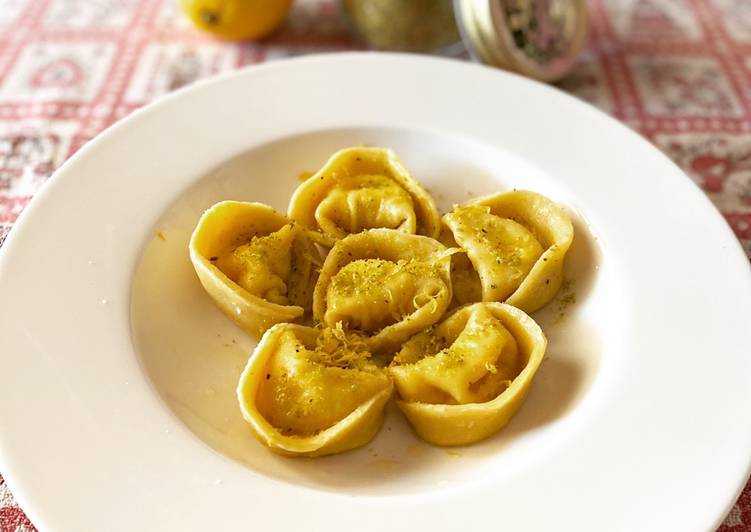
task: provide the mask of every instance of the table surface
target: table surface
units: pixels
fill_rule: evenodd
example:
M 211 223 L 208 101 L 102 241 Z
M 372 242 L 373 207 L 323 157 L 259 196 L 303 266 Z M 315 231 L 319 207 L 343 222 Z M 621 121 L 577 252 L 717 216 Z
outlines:
M 106 127 L 160 95 L 212 74 L 264 61 L 295 55 L 364 48 L 349 32 L 334 0 L 298 0 L 286 24 L 264 43 L 226 44 L 193 31 L 177 10 L 173 0 L 0 0 L 0 247 L 21 211 L 52 173 L 69 156 Z M 591 40 L 576 69 L 558 86 L 633 127 L 671 157 L 704 191 L 722 213 L 751 257 L 751 0 L 590 0 Z M 0 532 L 35 530 L 0 476 Z M 719 529 L 724 532 L 751 531 L 751 482 Z

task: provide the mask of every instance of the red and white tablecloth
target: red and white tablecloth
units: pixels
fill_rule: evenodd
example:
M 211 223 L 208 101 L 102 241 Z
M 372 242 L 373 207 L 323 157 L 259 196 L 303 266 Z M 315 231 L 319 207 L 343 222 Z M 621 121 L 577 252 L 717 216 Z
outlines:
M 286 25 L 270 39 L 260 44 L 228 45 L 195 32 L 177 12 L 174 0 L 0 0 L 0 246 L 24 207 L 52 173 L 70 155 L 105 128 L 157 96 L 217 72 L 293 55 L 362 48 L 347 30 L 334 0 L 298 0 Z M 678 163 L 720 209 L 751 257 L 751 0 L 591 0 L 592 40 L 578 67 L 560 86 L 638 130 Z M 35 530 L 0 476 L 0 532 Z M 730 532 L 751 531 L 751 483 L 745 490 L 719 530 Z

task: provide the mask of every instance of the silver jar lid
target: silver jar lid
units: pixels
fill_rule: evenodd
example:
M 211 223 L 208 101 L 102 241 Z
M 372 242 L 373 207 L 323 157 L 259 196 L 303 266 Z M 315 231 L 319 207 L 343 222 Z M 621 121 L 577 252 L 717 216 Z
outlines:
M 544 81 L 553 81 L 560 78 L 570 71 L 586 42 L 588 26 L 587 8 L 584 0 L 453 0 L 457 25 L 464 41 L 472 54 L 480 61 Z

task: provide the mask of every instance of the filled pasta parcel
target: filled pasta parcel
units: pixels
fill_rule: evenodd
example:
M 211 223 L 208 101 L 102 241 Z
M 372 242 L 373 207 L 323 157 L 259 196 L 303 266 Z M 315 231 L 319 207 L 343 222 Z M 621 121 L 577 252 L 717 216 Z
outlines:
M 192 236 L 189 247 L 191 260 L 202 285 L 219 308 L 238 325 L 251 335 L 258 337 L 273 324 L 298 320 L 311 311 L 313 291 L 321 261 L 319 253 L 307 231 L 266 205 L 258 203 L 224 201 L 213 206 L 203 214 Z
M 373 228 L 385 228 L 437 238 L 440 228 L 440 217 L 432 197 L 401 163 L 392 150 L 374 147 L 351 147 L 336 152 L 319 171 L 300 184 L 290 200 L 288 216 L 306 228 L 317 231 L 319 243 L 329 247 L 349 235 Z
M 540 328 L 529 316 L 517 308 L 501 303 L 478 303 L 460 308 L 439 324 L 412 337 L 398 350 L 389 367 L 397 392 L 397 404 L 420 437 L 431 443 L 439 445 L 460 445 L 473 443 L 492 435 L 505 425 L 520 407 L 544 355 L 547 341 Z
M 259 440 L 275 452 L 291 455 L 317 456 L 342 452 L 365 444 L 375 436 L 382 422 L 384 408 L 392 393 L 392 383 L 385 369 L 371 361 L 371 352 L 355 337 L 350 338 L 341 327 L 325 328 L 314 328 L 291 324 L 278 324 L 267 331 L 251 357 L 240 379 L 237 394 L 242 414 Z
M 539 309 L 553 298 L 562 284 L 564 259 L 573 240 L 574 232 L 570 218 L 562 208 L 543 195 L 531 191 L 514 190 L 472 200 L 462 205 L 455 206 L 452 212 L 445 215 L 443 219 L 457 245 L 462 248 L 469 260 L 455 263 L 454 279 L 463 280 L 466 294 L 480 292 L 482 301 L 503 301 L 529 312 Z
M 414 334 L 438 321 L 444 314 L 452 298 L 450 271 L 452 251 L 433 239 L 388 229 L 374 229 L 350 236 L 336 243 L 326 258 L 314 293 L 313 306 L 313 317 L 330 328 L 340 323 L 349 332 L 362 336 L 369 349 L 375 352 L 393 349 Z

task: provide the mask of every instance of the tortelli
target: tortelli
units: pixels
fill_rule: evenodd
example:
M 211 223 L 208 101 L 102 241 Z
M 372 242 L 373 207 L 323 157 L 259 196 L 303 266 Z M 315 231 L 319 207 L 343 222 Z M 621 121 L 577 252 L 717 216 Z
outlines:
M 258 203 L 224 201 L 213 206 L 204 213 L 192 235 L 189 246 L 191 259 L 202 285 L 220 309 L 239 326 L 257 338 L 267 329 L 276 323 L 293 321 L 302 318 L 306 312 L 310 314 L 313 291 L 321 258 L 307 231 L 288 220 L 269 206 Z
M 265 333 L 240 378 L 237 393 L 242 413 L 259 439 L 273 450 L 285 454 L 317 456 L 342 452 L 365 444 L 375 435 L 382 422 L 383 408 L 391 396 L 393 387 L 385 369 L 377 367 L 370 359 L 370 353 L 349 343 L 341 329 L 321 329 L 292 324 L 277 324 Z
M 455 241 L 465 250 L 480 283 L 483 301 L 504 301 L 527 312 L 534 312 L 550 301 L 560 288 L 563 278 L 563 262 L 574 236 L 572 223 L 563 209 L 547 198 L 534 192 L 518 190 L 476 199 L 466 204 L 454 207 L 452 212 L 444 216 L 444 221 L 453 234 Z M 474 274 L 462 272 L 467 277 L 471 278 Z
M 490 436 L 506 424 L 522 403 L 548 344 L 540 328 L 528 314 L 550 302 L 562 284 L 564 258 L 574 238 L 572 222 L 561 207 L 539 193 L 517 190 L 476 199 L 455 207 L 441 219 L 431 196 L 408 172 L 390 149 L 357 147 L 337 151 L 320 170 L 299 186 L 290 202 L 287 218 L 264 204 L 228 201 L 217 204 L 203 214 L 190 242 L 190 255 L 201 283 L 218 306 L 245 331 L 261 339 L 242 374 L 237 391 L 241 411 L 258 439 L 271 449 L 284 454 L 314 456 L 337 453 L 363 445 L 375 436 L 382 421 L 384 407 L 396 388 L 397 404 L 421 438 L 438 445 L 468 444 Z
M 478 303 L 460 308 L 439 325 L 412 337 L 394 357 L 389 368 L 398 393 L 397 404 L 407 417 L 417 433 L 428 442 L 439 445 L 457 445 L 473 443 L 494 433 L 506 424 L 521 405 L 545 352 L 547 341 L 539 326 L 526 314 L 518 308 L 503 303 Z
M 451 301 L 452 293 L 450 276 L 451 252 L 436 240 L 422 236 L 412 235 L 389 229 L 373 229 L 344 238 L 334 246 L 323 264 L 313 297 L 313 317 L 330 328 L 341 323 L 348 332 L 361 336 L 372 351 L 380 352 L 396 348 L 414 334 L 440 320 Z
M 417 234 L 437 238 L 440 228 L 440 217 L 433 199 L 421 185 L 415 180 L 391 150 L 382 148 L 356 147 L 344 149 L 334 154 L 319 171 L 302 183 L 294 193 L 289 204 L 288 216 L 305 227 L 319 232 L 319 243 L 329 246 L 348 235 L 375 228 L 386 228 L 398 230 L 408 234 Z

